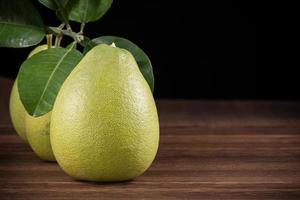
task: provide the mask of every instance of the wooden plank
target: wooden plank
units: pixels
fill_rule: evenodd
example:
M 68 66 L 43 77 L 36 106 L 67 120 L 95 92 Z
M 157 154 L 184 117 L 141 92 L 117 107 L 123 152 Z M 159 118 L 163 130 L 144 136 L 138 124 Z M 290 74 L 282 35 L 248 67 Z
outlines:
M 270 199 L 274 200 L 291 199 L 300 199 L 300 103 L 294 102 L 242 101 L 177 101 L 161 100 L 157 102 L 159 112 L 161 128 L 160 148 L 155 161 L 146 173 L 132 181 L 117 183 L 96 183 L 76 181 L 64 173 L 56 163 L 44 162 L 38 159 L 28 146 L 17 137 L 8 120 L 8 112 L 0 117 L 3 124 L 0 128 L 0 199 L 122 199 L 228 199 L 232 200 L 241 199 Z

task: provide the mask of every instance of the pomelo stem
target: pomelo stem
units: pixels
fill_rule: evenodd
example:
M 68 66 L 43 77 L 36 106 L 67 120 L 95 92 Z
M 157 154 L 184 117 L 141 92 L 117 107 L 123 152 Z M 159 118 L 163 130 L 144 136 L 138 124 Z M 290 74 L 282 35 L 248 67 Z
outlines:
M 52 47 L 52 36 L 54 35 L 50 34 L 47 34 L 46 36 L 48 49 Z
M 55 47 L 60 47 L 60 45 L 63 35 L 57 35 L 55 41 Z
M 114 42 L 109 46 L 113 47 L 116 47 L 115 43 Z
M 83 34 L 84 26 L 85 28 L 85 23 L 83 23 L 85 22 L 81 23 L 80 30 L 79 34 Z

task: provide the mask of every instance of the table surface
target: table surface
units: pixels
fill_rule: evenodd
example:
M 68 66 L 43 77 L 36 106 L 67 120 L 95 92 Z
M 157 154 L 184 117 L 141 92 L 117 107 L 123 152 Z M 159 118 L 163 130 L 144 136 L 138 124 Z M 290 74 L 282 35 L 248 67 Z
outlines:
M 157 157 L 151 167 L 146 173 L 132 181 L 117 183 L 96 183 L 75 181 L 64 173 L 55 163 L 44 162 L 38 159 L 27 145 L 23 143 L 16 135 L 9 121 L 7 102 L 12 81 L 0 77 L 0 96 L 1 100 L 0 123 L 0 199 L 207 199 L 300 199 L 300 103 L 294 102 L 246 101 L 179 101 L 161 100 L 157 101 L 160 120 L 160 145 Z

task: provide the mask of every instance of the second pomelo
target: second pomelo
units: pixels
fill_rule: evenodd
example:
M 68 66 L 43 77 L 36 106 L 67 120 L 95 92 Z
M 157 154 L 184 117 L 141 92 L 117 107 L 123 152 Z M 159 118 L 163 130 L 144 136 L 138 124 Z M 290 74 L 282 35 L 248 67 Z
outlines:
M 26 116 L 26 135 L 29 143 L 34 152 L 43 160 L 50 161 L 55 161 L 55 157 L 54 157 L 50 142 L 50 128 L 51 112 L 48 112 L 48 113 L 42 116 L 38 117 L 33 117 L 29 115 Z
M 17 85 L 17 80 L 16 80 L 13 85 L 10 96 L 9 107 L 10 114 L 12 123 L 15 130 L 22 140 L 28 143 L 26 134 L 26 130 L 25 121 L 26 115 L 28 115 L 20 99 L 18 90 Z
M 33 117 L 28 114 L 25 109 L 20 99 L 17 84 L 17 78 L 11 91 L 10 102 L 10 113 L 13 125 L 15 129 L 18 134 L 24 141 L 28 142 L 33 150 L 41 159 L 49 161 L 55 161 L 52 151 L 50 141 L 49 132 L 49 128 L 51 112 L 39 117 Z M 39 52 L 47 49 L 47 45 L 41 45 L 32 50 L 28 57 L 28 58 L 35 54 Z

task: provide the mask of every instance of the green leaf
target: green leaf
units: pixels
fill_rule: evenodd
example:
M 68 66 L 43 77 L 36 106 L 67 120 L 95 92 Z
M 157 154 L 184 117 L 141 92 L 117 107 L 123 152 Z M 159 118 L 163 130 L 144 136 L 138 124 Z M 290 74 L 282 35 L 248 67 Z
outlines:
M 120 37 L 112 36 L 101 36 L 90 41 L 84 50 L 84 54 L 86 53 L 95 46 L 99 44 L 106 44 L 111 45 L 109 44 L 115 43 L 116 47 L 123 48 L 129 51 L 134 57 L 138 65 L 141 72 L 148 83 L 153 93 L 154 89 L 154 77 L 153 72 L 152 65 L 149 58 L 142 49 L 132 42 L 126 39 Z
M 21 66 L 18 77 L 18 87 L 21 100 L 25 108 L 29 114 L 36 117 L 44 114 L 52 110 L 52 108 L 59 90 L 64 81 L 73 69 L 78 63 L 82 59 L 82 55 L 79 51 L 72 49 L 56 48 L 52 48 L 40 52 L 27 59 Z
M 56 10 L 58 9 L 58 7 L 55 1 L 53 0 L 38 0 L 40 3 L 47 7 L 51 9 Z M 67 4 L 68 0 L 60 0 L 63 6 L 65 6 Z
M 57 0 L 52 0 L 55 4 L 57 6 L 57 10 L 56 15 L 58 18 L 59 19 L 67 25 L 68 24 L 69 24 L 67 17 L 67 15 L 64 3 L 66 3 L 65 1 Z
M 68 11 L 69 20 L 75 21 L 81 23 L 85 23 L 93 21 L 97 21 L 99 19 L 108 11 L 112 4 L 113 0 L 70 0 L 66 6 L 67 13 Z
M 43 23 L 41 18 L 38 12 L 28 0 L 1 0 L 0 3 L 0 47 L 7 47 L 18 48 L 32 46 L 38 44 L 42 40 L 45 35 L 45 31 Z
M 65 7 L 69 0 L 38 0 L 40 3 L 49 8 L 56 11 L 56 14 L 57 18 L 66 24 L 68 24 L 67 14 L 65 8 Z M 74 0 L 70 0 L 72 1 Z

